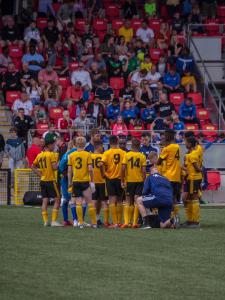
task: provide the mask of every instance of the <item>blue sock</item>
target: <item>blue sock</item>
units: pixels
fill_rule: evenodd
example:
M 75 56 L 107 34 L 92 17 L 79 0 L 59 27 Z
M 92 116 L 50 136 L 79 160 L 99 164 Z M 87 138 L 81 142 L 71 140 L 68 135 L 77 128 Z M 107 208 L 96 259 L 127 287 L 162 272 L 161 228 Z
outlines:
M 62 206 L 62 208 L 63 218 L 65 222 L 68 221 L 68 202 L 64 200 Z
M 73 220 L 77 220 L 76 208 L 76 204 L 71 204 L 70 208 L 71 206 L 71 211 Z
M 87 204 L 84 204 L 82 208 L 83 208 L 83 220 L 85 217 L 86 212 Z

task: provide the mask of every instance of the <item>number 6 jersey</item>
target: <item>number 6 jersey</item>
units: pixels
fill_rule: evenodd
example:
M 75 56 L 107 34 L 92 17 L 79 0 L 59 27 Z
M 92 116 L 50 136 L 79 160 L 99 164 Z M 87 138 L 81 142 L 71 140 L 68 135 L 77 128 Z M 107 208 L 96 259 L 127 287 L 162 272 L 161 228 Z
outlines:
M 69 155 L 68 160 L 68 166 L 72 166 L 73 172 L 73 182 L 89 182 L 90 180 L 88 166 L 93 164 L 92 163 L 91 154 L 88 152 L 84 150 L 78 150 Z
M 114 149 L 113 148 L 104 152 L 104 153 L 102 157 L 102 161 L 105 165 L 105 170 L 106 168 L 105 174 L 108 179 L 112 179 L 121 178 L 121 171 L 123 158 L 126 152 L 118 148 Z

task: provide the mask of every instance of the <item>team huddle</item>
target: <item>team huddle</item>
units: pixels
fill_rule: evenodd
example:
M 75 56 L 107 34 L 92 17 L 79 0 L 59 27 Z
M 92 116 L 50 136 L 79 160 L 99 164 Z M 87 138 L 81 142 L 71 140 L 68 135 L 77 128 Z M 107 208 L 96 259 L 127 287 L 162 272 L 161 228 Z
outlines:
M 62 209 L 64 225 L 72 225 L 68 218 L 68 205 L 70 205 L 74 227 L 83 228 L 88 226 L 94 228 L 101 226 L 109 228 L 176 228 L 180 226 L 191 228 L 199 227 L 200 213 L 200 203 L 203 162 L 203 149 L 199 144 L 192 132 L 185 132 L 185 143 L 187 150 L 182 165 L 180 147 L 175 141 L 175 132 L 167 129 L 161 137 L 162 147 L 160 154 L 152 146 L 148 146 L 152 151 L 143 151 L 144 147 L 139 139 L 133 138 L 131 142 L 131 150 L 129 151 L 120 143 L 117 136 L 109 136 L 109 149 L 105 151 L 100 134 L 87 148 L 85 137 L 79 137 L 68 143 L 68 151 L 59 159 L 55 150 L 55 136 L 50 134 L 45 136 L 45 149 L 34 160 L 32 168 L 34 172 L 40 176 L 40 187 L 43 200 L 42 207 L 42 215 L 44 226 L 64 226 L 57 221 L 60 205 L 60 201 L 62 197 Z M 179 225 L 179 205 L 181 197 L 185 208 L 186 222 Z M 52 210 L 51 223 L 49 223 L 47 209 L 50 198 L 54 198 L 54 205 Z M 85 223 L 86 209 L 87 207 L 91 224 Z M 101 210 L 103 210 L 103 223 L 101 219 Z M 145 134 L 143 140 L 149 137 Z

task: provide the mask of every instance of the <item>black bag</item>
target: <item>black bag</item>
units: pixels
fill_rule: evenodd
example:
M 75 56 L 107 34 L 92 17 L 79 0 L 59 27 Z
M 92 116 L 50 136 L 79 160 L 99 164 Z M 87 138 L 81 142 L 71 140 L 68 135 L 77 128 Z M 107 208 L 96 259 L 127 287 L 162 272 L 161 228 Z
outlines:
M 24 205 L 35 206 L 41 206 L 42 204 L 42 196 L 40 192 L 33 191 L 29 191 L 24 194 L 23 201 Z

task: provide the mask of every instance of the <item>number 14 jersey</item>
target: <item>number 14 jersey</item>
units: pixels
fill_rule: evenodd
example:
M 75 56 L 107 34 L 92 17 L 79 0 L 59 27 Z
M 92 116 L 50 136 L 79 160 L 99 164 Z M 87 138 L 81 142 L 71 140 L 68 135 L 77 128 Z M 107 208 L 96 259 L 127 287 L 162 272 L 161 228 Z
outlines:
M 146 159 L 145 155 L 139 152 L 135 152 L 131 151 L 127 153 L 126 153 L 123 159 L 123 160 L 122 164 L 127 166 L 126 171 L 126 182 L 130 182 L 134 183 L 139 182 L 143 182 L 144 180 L 142 171 L 143 167 L 146 167 L 147 163 L 146 164 Z

